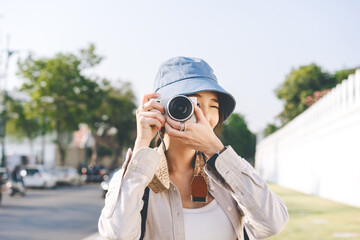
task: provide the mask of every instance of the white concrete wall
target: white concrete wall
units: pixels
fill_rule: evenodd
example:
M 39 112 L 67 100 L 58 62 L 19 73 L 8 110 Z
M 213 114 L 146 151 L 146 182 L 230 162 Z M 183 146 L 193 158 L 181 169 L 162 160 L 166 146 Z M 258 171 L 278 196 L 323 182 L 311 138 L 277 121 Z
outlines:
M 30 146 L 27 139 L 20 140 L 16 139 L 10 136 L 6 136 L 5 151 L 7 156 L 11 156 L 15 155 L 18 156 L 23 155 L 34 158 L 30 162 L 34 165 L 36 156 L 39 160 L 41 157 L 41 138 L 36 138 L 33 144 L 33 152 L 31 152 Z M 53 142 L 54 137 L 55 136 L 51 135 L 46 136 L 46 140 L 44 152 L 44 164 L 49 167 L 55 166 L 56 146 Z M 0 152 L 2 149 L 0 145 Z
M 354 74 L 350 75 L 348 79 L 344 81 L 307 110 L 281 129 L 259 142 L 256 149 L 255 167 L 262 177 L 269 181 L 288 188 L 315 195 L 351 205 L 360 207 L 360 68 Z

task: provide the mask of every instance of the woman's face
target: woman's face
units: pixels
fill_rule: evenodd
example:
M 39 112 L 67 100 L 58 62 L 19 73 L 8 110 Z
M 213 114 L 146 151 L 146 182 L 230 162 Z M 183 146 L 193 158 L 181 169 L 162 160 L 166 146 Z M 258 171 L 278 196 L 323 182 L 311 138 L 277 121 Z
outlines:
M 205 92 L 199 92 L 194 94 L 188 95 L 191 97 L 197 97 L 197 100 L 200 107 L 205 117 L 208 121 L 213 129 L 214 129 L 217 124 L 219 120 L 219 104 L 218 99 L 216 93 L 208 91 L 203 91 Z

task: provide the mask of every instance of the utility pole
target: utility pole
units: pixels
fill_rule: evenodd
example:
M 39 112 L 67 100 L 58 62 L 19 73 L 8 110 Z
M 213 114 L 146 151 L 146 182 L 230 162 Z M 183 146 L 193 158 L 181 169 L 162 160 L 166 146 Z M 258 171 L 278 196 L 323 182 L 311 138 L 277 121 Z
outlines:
M 11 58 L 14 54 L 23 52 L 24 51 L 28 53 L 28 57 L 32 56 L 30 50 L 12 50 L 9 48 L 10 40 L 10 36 L 8 35 L 6 41 L 7 39 L 6 45 L 6 49 L 5 49 L 1 51 L 0 49 L 0 62 L 2 59 L 3 53 L 5 53 L 5 65 L 4 70 L 2 76 L 0 73 L 0 142 L 1 148 L 0 167 L 5 167 L 6 163 L 6 148 L 5 143 L 6 133 L 7 111 L 7 103 L 9 98 L 7 90 L 7 83 L 8 71 L 9 63 Z M 1 14 L 0 17 L 1 19 Z
M 4 73 L 2 77 L 2 85 L 1 83 L 2 88 L 0 92 L 0 139 L 2 151 L 1 152 L 1 158 L 0 167 L 5 167 L 5 163 L 6 159 L 5 154 L 5 143 L 6 127 L 7 107 L 7 94 L 6 90 L 7 72 L 9 61 L 10 56 L 13 55 L 11 51 L 6 50 L 6 56 Z
M 6 125 L 7 107 L 6 108 L 7 100 L 7 95 L 6 90 L 2 90 L 1 92 L 0 113 L 0 138 L 2 151 L 1 154 L 1 158 L 0 167 L 5 167 L 5 163 L 6 159 L 5 154 L 5 141 Z

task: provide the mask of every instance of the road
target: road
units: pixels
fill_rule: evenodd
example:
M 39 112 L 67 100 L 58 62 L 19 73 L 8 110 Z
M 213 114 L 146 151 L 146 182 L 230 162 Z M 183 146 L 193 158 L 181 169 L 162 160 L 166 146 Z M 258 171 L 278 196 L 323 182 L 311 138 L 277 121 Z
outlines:
M 6 194 L 3 195 L 2 205 L 0 208 L 0 240 L 35 240 L 50 239 L 54 240 L 61 239 L 76 240 L 83 239 L 97 232 L 97 221 L 105 201 L 101 196 L 101 192 L 99 184 L 92 184 L 78 187 L 59 187 L 55 189 L 43 190 L 45 189 L 28 189 L 25 197 L 17 196 L 11 197 Z

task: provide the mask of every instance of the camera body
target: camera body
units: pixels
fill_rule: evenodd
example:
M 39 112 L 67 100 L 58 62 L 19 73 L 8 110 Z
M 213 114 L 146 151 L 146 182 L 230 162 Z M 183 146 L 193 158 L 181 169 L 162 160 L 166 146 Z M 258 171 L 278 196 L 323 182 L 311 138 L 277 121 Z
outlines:
M 197 102 L 197 98 L 195 97 L 188 97 L 184 95 L 177 95 L 170 98 L 154 98 L 149 100 L 152 101 L 156 101 L 161 104 L 165 107 L 165 115 L 167 115 L 173 119 L 173 120 L 181 122 L 196 122 L 196 118 L 194 112 L 194 107 L 192 102 L 198 103 Z M 154 109 L 150 111 L 160 111 L 155 109 Z

